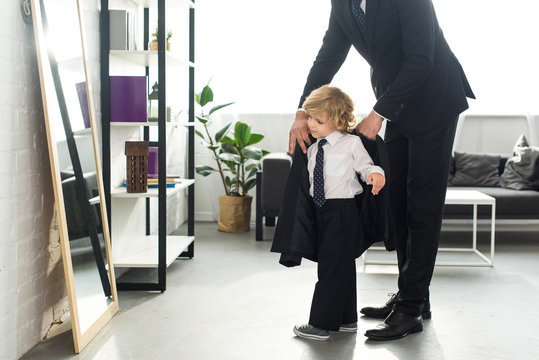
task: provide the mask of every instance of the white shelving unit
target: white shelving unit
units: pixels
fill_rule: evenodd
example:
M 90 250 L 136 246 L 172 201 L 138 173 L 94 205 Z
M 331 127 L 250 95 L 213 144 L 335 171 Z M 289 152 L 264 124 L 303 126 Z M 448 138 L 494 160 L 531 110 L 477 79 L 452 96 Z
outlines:
M 157 268 L 159 263 L 158 260 L 158 249 L 154 245 L 158 241 L 157 236 L 153 235 L 147 236 L 136 236 L 131 238 L 130 242 L 133 248 L 129 251 L 115 256 L 114 267 L 140 268 Z M 170 234 L 167 238 L 167 250 L 166 267 L 170 266 L 179 254 L 183 253 L 194 240 L 194 236 L 171 236 Z
M 148 188 L 148 191 L 145 193 L 128 193 L 125 187 L 119 187 L 111 191 L 111 198 L 158 198 L 158 188 Z M 167 187 L 167 196 L 170 196 L 182 190 L 186 189 L 190 185 L 194 184 L 194 179 L 186 179 L 173 183 L 176 185 L 173 187 Z
M 158 63 L 158 51 L 146 50 L 134 51 L 136 50 L 111 50 L 110 53 L 111 57 L 127 61 L 136 65 L 146 67 L 156 67 Z M 184 67 L 193 67 L 196 65 L 181 57 L 177 54 L 167 51 L 167 63 L 169 66 Z
M 109 177 L 109 184 L 105 186 L 108 197 L 110 219 L 113 265 L 119 268 L 158 268 L 158 283 L 118 283 L 118 290 L 166 290 L 166 267 L 170 266 L 180 255 L 193 257 L 194 231 L 194 101 L 194 2 L 189 0 L 130 0 L 136 6 L 144 8 L 144 16 L 145 38 L 151 31 L 149 21 L 149 8 L 156 8 L 160 38 L 164 38 L 165 21 L 166 11 L 173 7 L 179 11 L 189 11 L 188 34 L 180 35 L 175 31 L 176 36 L 189 35 L 189 49 L 182 49 L 177 53 L 168 51 L 134 50 L 116 50 L 102 49 L 109 55 L 102 62 L 102 83 L 108 84 L 108 76 L 114 75 L 110 68 L 120 69 L 127 64 L 126 72 L 137 71 L 136 75 L 140 75 L 139 69 L 158 75 L 159 91 L 159 112 L 161 116 L 157 122 L 110 122 L 110 112 L 106 120 L 107 100 L 110 105 L 110 88 L 105 89 L 102 100 L 104 104 L 103 137 L 104 175 Z M 111 144 L 116 141 L 136 140 L 136 129 L 140 129 L 140 140 L 150 137 L 150 128 L 157 132 L 158 140 L 149 145 L 159 147 L 159 170 L 163 168 L 168 146 L 164 146 L 168 141 L 167 132 L 174 127 L 187 127 L 187 178 L 178 179 L 172 187 L 150 188 L 144 193 L 128 193 L 125 188 L 111 182 Z M 167 75 L 169 69 L 189 72 L 189 83 L 185 83 L 189 97 L 188 102 L 188 121 L 177 121 L 167 122 L 162 115 L 166 114 L 167 100 Z M 172 235 L 167 232 L 167 222 L 168 202 L 178 198 L 180 192 L 188 192 L 187 236 Z M 102 8 L 117 9 L 122 3 L 105 0 L 101 0 Z M 151 217 L 157 218 L 157 234 L 149 234 L 149 221 Z M 150 215 L 149 199 L 157 199 L 157 214 Z M 102 34 L 102 41 L 107 43 L 110 29 Z M 102 22 L 108 24 L 108 14 L 106 10 Z M 165 181 L 166 175 L 159 172 L 159 181 Z

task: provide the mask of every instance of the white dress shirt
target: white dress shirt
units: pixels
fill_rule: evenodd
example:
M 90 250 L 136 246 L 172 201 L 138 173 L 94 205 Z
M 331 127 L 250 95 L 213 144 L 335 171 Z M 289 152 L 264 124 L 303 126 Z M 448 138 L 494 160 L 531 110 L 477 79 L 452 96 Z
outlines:
M 357 174 L 359 173 L 363 181 L 367 182 L 368 176 L 374 172 L 379 173 L 385 176 L 383 169 L 373 163 L 372 159 L 366 150 L 360 138 L 355 135 L 335 131 L 326 137 L 327 143 L 323 146 L 324 152 L 324 163 L 323 170 L 325 199 L 351 198 L 363 192 L 363 188 L 357 178 Z M 319 138 L 316 143 L 310 146 L 307 152 L 310 187 L 309 191 L 311 196 L 313 195 L 313 178 L 314 168 L 316 164 L 316 155 L 318 151 Z

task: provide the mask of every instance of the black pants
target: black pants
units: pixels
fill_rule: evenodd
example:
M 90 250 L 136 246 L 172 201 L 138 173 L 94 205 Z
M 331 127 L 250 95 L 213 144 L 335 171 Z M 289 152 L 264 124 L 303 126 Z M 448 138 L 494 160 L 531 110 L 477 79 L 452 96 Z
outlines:
M 355 199 L 329 199 L 321 208 L 317 208 L 316 215 L 318 230 L 318 237 L 315 242 L 318 253 L 318 281 L 315 287 L 312 303 L 309 324 L 319 328 L 334 331 L 339 330 L 340 325 L 357 322 L 357 307 L 355 258 L 359 219 L 358 207 Z
M 423 303 L 428 297 L 428 291 L 433 272 L 438 246 L 447 184 L 451 153 L 456 129 L 457 118 L 453 117 L 444 124 L 419 134 L 409 134 L 394 123 L 388 122 L 385 137 L 390 164 L 391 177 L 389 185 L 390 202 L 396 229 L 396 242 L 399 270 L 399 294 L 396 307 L 408 314 L 416 316 L 420 314 Z

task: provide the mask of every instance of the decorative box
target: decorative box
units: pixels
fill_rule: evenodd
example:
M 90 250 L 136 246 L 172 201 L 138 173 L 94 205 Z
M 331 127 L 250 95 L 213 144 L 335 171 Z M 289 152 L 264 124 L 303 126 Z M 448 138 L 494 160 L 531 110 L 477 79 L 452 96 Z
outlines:
M 147 122 L 147 93 L 146 76 L 110 76 L 111 122 Z
M 158 147 L 149 147 L 148 164 L 148 177 L 151 178 L 157 178 L 158 176 Z
M 147 160 L 149 152 L 148 141 L 126 141 L 125 144 L 126 166 L 126 189 L 128 193 L 140 193 L 147 192 L 147 181 L 148 175 L 147 168 L 148 162 Z

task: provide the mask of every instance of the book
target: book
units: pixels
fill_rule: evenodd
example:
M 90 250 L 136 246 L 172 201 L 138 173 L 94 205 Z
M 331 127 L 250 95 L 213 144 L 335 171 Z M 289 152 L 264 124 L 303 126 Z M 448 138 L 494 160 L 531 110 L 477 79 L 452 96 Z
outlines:
M 127 10 L 109 10 L 110 28 L 110 50 L 129 50 L 130 45 L 129 42 L 129 16 Z
M 175 184 L 180 183 L 180 179 L 177 177 L 168 177 L 166 180 L 166 186 L 167 188 L 171 188 L 175 187 Z M 148 178 L 147 181 L 147 187 L 150 188 L 158 188 L 158 179 L 156 178 Z M 123 187 L 127 186 L 125 180 L 122 185 Z

